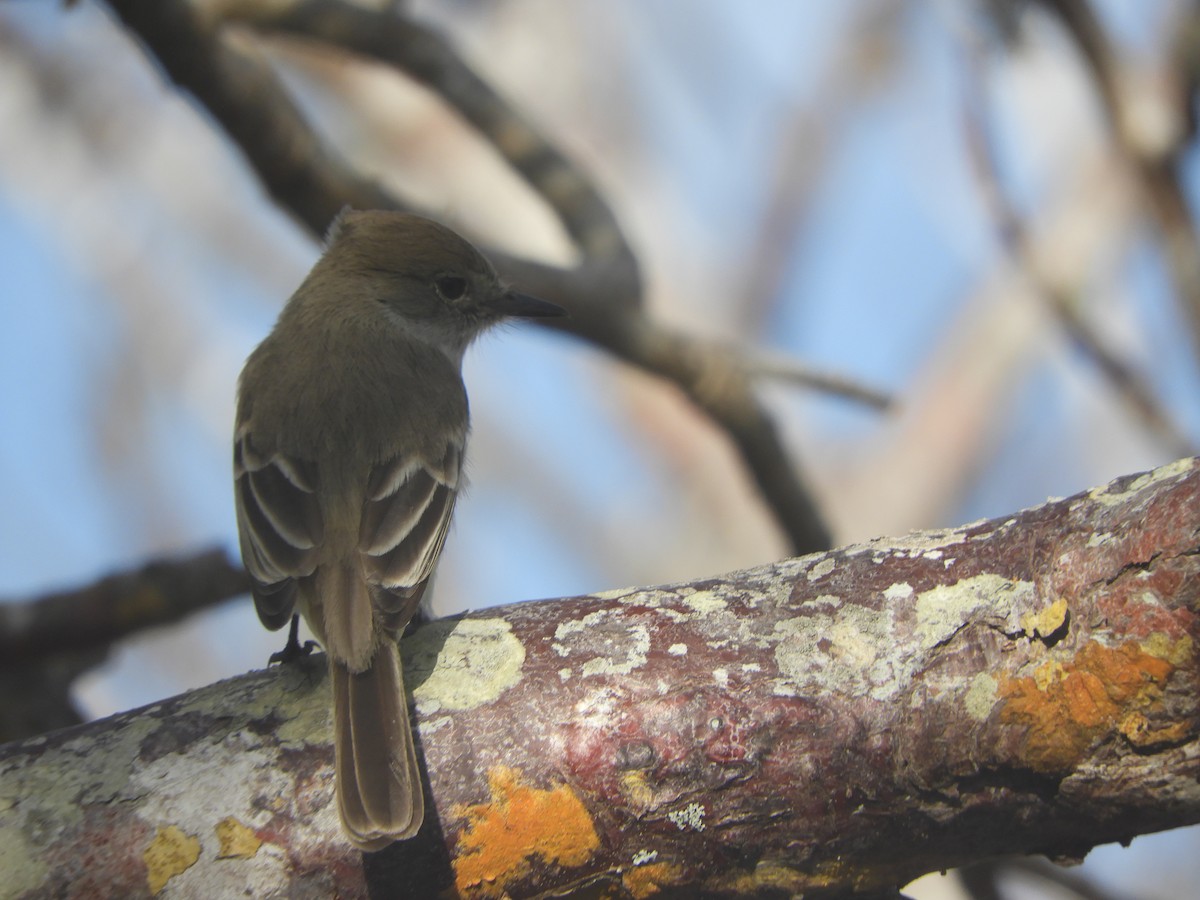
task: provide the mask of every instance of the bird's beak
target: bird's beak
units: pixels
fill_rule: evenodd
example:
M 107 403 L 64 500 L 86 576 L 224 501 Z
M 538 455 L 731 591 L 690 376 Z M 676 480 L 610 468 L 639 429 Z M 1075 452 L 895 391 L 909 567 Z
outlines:
M 513 291 L 506 291 L 489 304 L 492 311 L 507 316 L 532 318 L 565 316 L 567 312 L 564 308 L 554 303 L 529 295 Z

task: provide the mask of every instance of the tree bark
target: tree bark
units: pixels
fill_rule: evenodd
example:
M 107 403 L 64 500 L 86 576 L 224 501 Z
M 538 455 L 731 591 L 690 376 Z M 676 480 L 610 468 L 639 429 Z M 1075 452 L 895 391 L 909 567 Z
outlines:
M 334 809 L 327 690 L 321 659 L 254 673 L 139 710 L 0 749 L 0 852 L 12 896 L 528 896 L 579 891 L 591 896 L 781 896 L 885 891 L 921 874 L 1000 854 L 1040 853 L 1073 860 L 1097 844 L 1200 821 L 1200 714 L 1195 646 L 1200 599 L 1200 461 L 1191 459 L 997 520 L 858 545 L 691 583 L 494 608 L 427 625 L 403 644 L 428 792 L 426 824 L 418 838 L 363 856 L 342 837 Z

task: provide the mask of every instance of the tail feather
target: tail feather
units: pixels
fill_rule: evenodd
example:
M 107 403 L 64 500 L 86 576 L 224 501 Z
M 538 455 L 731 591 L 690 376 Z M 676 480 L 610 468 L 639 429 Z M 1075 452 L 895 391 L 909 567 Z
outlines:
M 398 650 L 392 641 L 383 642 L 367 670 L 354 674 L 339 662 L 330 660 L 334 700 L 336 787 L 340 815 L 347 833 L 360 849 L 372 851 L 417 834 L 423 819 L 423 794 L 410 725 Z

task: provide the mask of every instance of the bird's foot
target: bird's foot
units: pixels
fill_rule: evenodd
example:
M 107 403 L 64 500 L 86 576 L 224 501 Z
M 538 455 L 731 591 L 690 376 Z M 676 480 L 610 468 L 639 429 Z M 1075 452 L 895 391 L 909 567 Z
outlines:
M 269 665 L 274 663 L 289 664 L 301 659 L 308 658 L 317 646 L 315 641 L 306 641 L 302 646 L 298 639 L 298 633 L 299 615 L 293 615 L 291 622 L 287 643 L 283 649 L 271 655 L 268 662 Z

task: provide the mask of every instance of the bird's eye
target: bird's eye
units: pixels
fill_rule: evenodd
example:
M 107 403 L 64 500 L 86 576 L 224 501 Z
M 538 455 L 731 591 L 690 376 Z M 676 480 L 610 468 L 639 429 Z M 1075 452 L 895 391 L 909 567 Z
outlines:
M 467 288 L 467 284 L 466 279 L 456 276 L 441 276 L 435 282 L 435 286 L 440 296 L 444 299 L 450 301 L 455 301 L 460 299 L 465 295 Z

